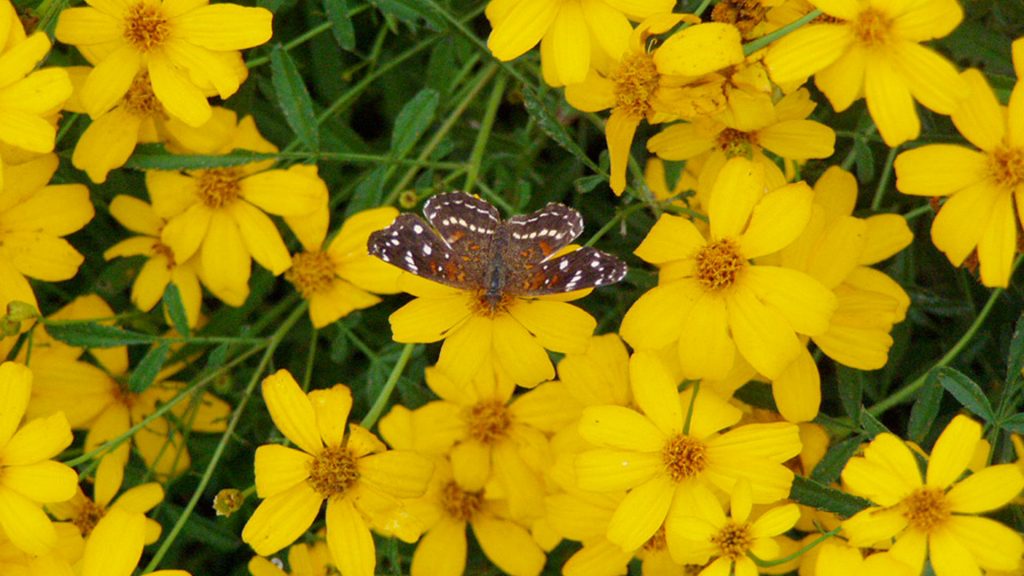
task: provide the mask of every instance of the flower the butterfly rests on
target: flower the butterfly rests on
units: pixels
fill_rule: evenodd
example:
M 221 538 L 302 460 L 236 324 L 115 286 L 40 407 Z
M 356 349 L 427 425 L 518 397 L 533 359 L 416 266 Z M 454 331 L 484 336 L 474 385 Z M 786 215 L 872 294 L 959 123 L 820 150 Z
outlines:
M 438 366 L 457 381 L 468 381 L 487 365 L 520 386 L 532 386 L 555 375 L 545 348 L 563 353 L 582 352 L 597 323 L 589 314 L 565 302 L 585 295 L 584 290 L 619 282 L 626 274 L 626 265 L 614 256 L 589 247 L 561 254 L 584 229 L 581 214 L 563 204 L 551 203 L 536 212 L 502 220 L 497 209 L 485 201 L 461 192 L 438 194 L 427 201 L 423 209 L 427 222 L 413 214 L 402 214 L 387 228 L 369 236 L 369 253 L 418 277 L 403 280 L 403 289 L 419 297 L 390 316 L 394 340 L 401 342 L 434 342 L 444 339 Z

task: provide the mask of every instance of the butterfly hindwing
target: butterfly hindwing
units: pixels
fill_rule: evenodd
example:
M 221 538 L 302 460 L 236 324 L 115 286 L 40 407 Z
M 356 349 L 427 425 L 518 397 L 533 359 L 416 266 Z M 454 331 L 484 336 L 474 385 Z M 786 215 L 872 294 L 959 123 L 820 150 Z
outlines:
M 533 272 L 523 287 L 522 295 L 529 296 L 570 292 L 583 289 L 600 287 L 621 281 L 626 276 L 627 266 L 623 261 L 614 256 L 591 247 L 584 247 L 573 252 L 542 262 Z
M 369 254 L 413 274 L 444 284 L 462 288 L 471 286 L 460 260 L 453 252 L 450 246 L 443 241 L 432 228 L 417 215 L 407 213 L 399 215 L 391 225 L 370 235 L 367 246 Z

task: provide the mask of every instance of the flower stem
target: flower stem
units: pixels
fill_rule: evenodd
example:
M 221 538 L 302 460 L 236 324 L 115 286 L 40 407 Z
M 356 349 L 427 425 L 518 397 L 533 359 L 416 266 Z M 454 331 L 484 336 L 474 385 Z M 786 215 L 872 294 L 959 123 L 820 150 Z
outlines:
M 371 408 L 361 421 L 359 425 L 369 430 L 376 423 L 388 402 L 392 393 L 412 354 L 415 344 L 410 343 L 405 345 L 399 358 L 392 370 L 380 393 Z
M 745 45 L 744 46 L 744 55 L 748 56 L 753 53 L 763 48 L 772 42 L 786 35 L 816 18 L 822 14 L 821 9 L 816 9 L 801 18 Z

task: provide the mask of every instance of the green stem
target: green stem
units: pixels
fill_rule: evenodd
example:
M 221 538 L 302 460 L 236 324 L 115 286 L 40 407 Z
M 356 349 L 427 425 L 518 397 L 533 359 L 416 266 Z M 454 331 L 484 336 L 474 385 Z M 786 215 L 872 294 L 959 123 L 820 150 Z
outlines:
M 376 423 L 388 402 L 393 391 L 410 358 L 415 345 L 410 343 L 405 345 L 399 358 L 393 368 L 384 386 L 374 402 L 371 408 L 361 421 L 360 426 L 367 429 L 372 428 Z
M 291 40 L 283 45 L 283 49 L 287 52 L 331 29 L 334 24 L 328 20 L 302 34 Z M 245 63 L 250 70 L 268 64 L 270 60 L 269 55 L 254 58 Z
M 471 193 L 480 171 L 486 146 L 490 137 L 498 108 L 504 95 L 507 82 L 507 76 L 499 75 L 494 83 L 491 94 L 488 100 L 479 131 L 470 156 L 464 189 L 465 193 Z
M 618 211 L 614 217 L 607 222 L 586 242 L 585 246 L 592 246 L 602 237 L 621 222 L 634 213 L 645 207 L 646 204 L 638 202 Z
M 884 195 L 890 181 L 893 169 L 894 159 L 898 151 L 898 147 L 894 147 L 889 150 L 883 169 L 883 172 L 879 180 L 871 206 L 873 211 L 879 211 Z
M 269 364 L 276 349 L 295 322 L 305 314 L 308 306 L 304 303 L 296 308 L 280 325 L 271 337 L 266 349 L 227 425 L 226 429 L 211 456 L 210 460 L 198 484 L 194 489 L 192 497 L 183 509 L 181 514 L 142 573 L 146 574 L 153 571 L 158 566 L 185 525 L 205 491 L 229 442 L 234 436 L 234 432 L 257 385 L 261 380 L 261 376 Z
M 816 9 L 801 18 L 773 32 L 744 45 L 744 55 L 748 56 L 753 53 L 763 48 L 769 44 L 810 22 L 822 14 L 821 10 Z
M 821 543 L 835 536 L 841 531 L 842 527 L 838 526 L 832 530 L 823 534 L 813 541 L 796 551 L 784 557 L 768 561 L 758 558 L 752 554 L 747 555 L 758 567 L 769 567 L 781 565 L 800 557 Z

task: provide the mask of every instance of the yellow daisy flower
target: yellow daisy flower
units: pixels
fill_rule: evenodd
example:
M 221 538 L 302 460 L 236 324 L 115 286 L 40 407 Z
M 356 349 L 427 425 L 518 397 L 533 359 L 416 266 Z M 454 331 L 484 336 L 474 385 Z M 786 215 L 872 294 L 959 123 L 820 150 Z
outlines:
M 309 302 L 309 314 L 314 327 L 321 328 L 356 310 L 370 307 L 382 301 L 374 294 L 392 294 L 400 291 L 398 280 L 402 271 L 368 254 L 366 246 L 369 234 L 387 226 L 397 217 L 398 211 L 390 206 L 358 212 L 346 220 L 335 236 L 325 243 L 329 213 L 325 210 L 304 218 L 292 218 L 291 225 L 304 250 L 292 256 L 292 264 L 284 276 Z
M 199 126 L 209 119 L 211 112 L 206 96 L 216 94 L 225 99 L 236 92 L 248 73 L 238 50 L 264 44 L 271 36 L 272 13 L 263 8 L 244 7 L 228 3 L 209 5 L 207 0 L 180 2 L 169 0 L 88 0 L 88 7 L 67 8 L 61 12 L 54 34 L 59 41 L 76 46 L 94 66 L 82 89 L 80 100 L 94 120 L 120 102 L 139 74 L 146 73 L 155 96 L 169 114 L 192 126 Z
M 957 576 L 980 573 L 979 569 L 992 570 L 1013 570 L 1019 565 L 1024 549 L 1024 539 L 1012 529 L 994 520 L 977 516 L 981 513 L 997 509 L 1008 503 L 1024 489 L 1024 476 L 1015 464 L 991 465 L 960 479 L 974 455 L 982 432 L 981 424 L 959 414 L 948 425 L 934 444 L 923 479 L 913 451 L 895 435 L 884 433 L 879 435 L 865 448 L 864 456 L 850 459 L 841 476 L 849 492 L 870 499 L 875 504 L 842 523 L 851 544 L 858 547 L 892 543 L 890 551 L 893 557 L 909 565 L 916 574 L 920 573 L 927 557 L 937 576 Z
M 4 52 L 14 45 L 19 43 L 25 39 L 26 35 L 23 27 L 16 10 L 9 0 L 0 0 L 0 53 Z
M 67 72 L 58 68 L 47 68 L 36 70 L 38 63 L 44 59 L 50 48 L 50 41 L 44 32 L 38 32 L 0 52 L 0 144 L 33 153 L 47 153 L 53 151 L 56 132 L 54 123 L 49 117 L 55 114 L 71 94 L 71 84 Z M 22 26 L 11 9 L 0 6 L 0 47 L 8 39 L 10 28 Z M 0 154 L 0 190 L 4 185 L 4 159 Z
M 753 560 L 746 555 L 751 554 L 762 560 L 772 560 L 780 555 L 781 547 L 777 537 L 793 528 L 799 517 L 797 504 L 789 503 L 761 510 L 752 517 L 751 491 L 748 482 L 741 481 L 731 493 L 730 514 L 726 516 L 717 497 L 708 490 L 699 488 L 693 491 L 694 507 L 681 516 L 669 520 L 668 532 L 672 537 L 669 542 L 670 549 L 680 561 L 706 566 L 698 576 L 757 576 L 759 571 Z
M 175 259 L 173 251 L 159 239 L 166 222 L 158 216 L 150 205 L 137 198 L 125 195 L 117 195 L 110 204 L 109 210 L 114 219 L 130 230 L 139 234 L 121 241 L 104 251 L 103 256 L 107 261 L 117 257 L 146 256 L 146 260 L 134 279 L 131 292 L 131 302 L 141 310 L 149 312 L 161 299 L 168 284 L 172 283 L 178 288 L 189 326 L 194 328 L 199 320 L 202 296 L 198 274 L 197 258 L 194 257 L 186 262 L 179 262 Z
M 832 156 L 834 149 L 835 133 L 830 127 L 807 118 L 816 106 L 805 89 L 792 92 L 774 104 L 769 95 L 735 91 L 731 94 L 729 107 L 719 114 L 669 126 L 648 140 L 647 149 L 665 160 L 690 160 L 701 156 L 701 169 L 698 175 L 698 190 L 709 190 L 725 162 L 733 156 L 742 156 L 764 165 L 767 182 L 771 188 L 782 186 L 787 180 L 775 161 L 764 154 L 766 150 L 785 160 L 798 161 Z
M 290 570 L 286 572 L 276 564 L 266 558 L 258 556 L 253 557 L 248 564 L 249 573 L 253 576 L 330 576 L 336 573 L 336 569 L 331 562 L 330 553 L 324 540 L 319 538 L 310 544 L 302 543 L 295 544 L 289 547 L 287 559 Z
M 682 22 L 695 22 L 695 18 L 677 14 L 662 14 L 647 19 L 634 30 L 629 42 L 603 66 L 591 71 L 584 81 L 566 86 L 566 99 L 575 108 L 588 112 L 612 109 L 605 130 L 611 165 L 611 189 L 618 195 L 623 192 L 630 147 L 636 130 L 642 120 L 657 124 L 678 117 L 691 118 L 721 111 L 725 107 L 724 77 L 715 72 L 744 61 L 739 33 L 733 26 L 717 23 L 695 24 L 675 34 L 652 51 L 648 51 L 649 37 L 666 32 Z
M 57 541 L 49 553 L 42 555 L 29 554 L 14 545 L 0 529 L 0 574 L 20 576 L 25 575 L 57 575 L 66 576 L 75 574 L 72 567 L 82 558 L 84 542 L 77 527 L 69 522 L 53 522 L 57 535 Z
M 1008 107 L 1002 107 L 982 74 L 976 70 L 967 70 L 962 75 L 970 89 L 969 96 L 953 113 L 952 118 L 958 130 L 977 150 L 954 144 L 933 144 L 903 152 L 895 159 L 896 188 L 906 194 L 925 196 L 948 196 L 932 224 L 931 233 L 933 242 L 947 257 L 954 266 L 960 266 L 971 253 L 977 251 L 982 284 L 993 287 L 1005 287 L 1009 284 L 1012 266 L 1017 250 L 1019 219 L 1017 212 L 1024 207 L 1024 124 L 1018 121 L 1024 114 L 1024 82 L 1019 79 L 1013 91 Z
M 63 237 L 79 230 L 93 218 L 94 210 L 87 188 L 80 184 L 47 185 L 58 166 L 57 156 L 46 155 L 24 163 L 6 167 L 7 176 L 0 199 L 0 310 L 4 310 L 11 301 L 22 301 L 38 309 L 38 303 L 26 277 L 49 282 L 67 280 L 74 277 L 84 259 Z
M 696 394 L 694 386 L 678 394 L 676 381 L 658 358 L 651 353 L 637 352 L 630 361 L 630 376 L 634 399 L 641 412 L 621 406 L 591 406 L 584 409 L 579 426 L 581 437 L 599 448 L 582 452 L 575 460 L 579 489 L 597 492 L 629 491 L 610 520 L 606 538 L 626 551 L 636 550 L 653 537 L 664 521 L 668 543 L 673 541 L 672 518 L 686 511 L 694 485 L 708 485 L 729 493 L 742 478 L 750 483 L 753 501 L 757 503 L 773 502 L 788 495 L 794 474 L 782 463 L 801 452 L 797 425 L 787 423 L 749 424 L 726 429 L 738 423 L 742 415 L 739 409 L 705 389 Z
M 690 220 L 666 214 L 662 216 L 635 252 L 641 258 L 660 267 L 659 285 L 641 296 L 626 313 L 619 333 L 634 349 L 658 350 L 676 342 L 684 377 L 722 379 L 733 369 L 737 351 L 754 369 L 769 378 L 776 378 L 799 354 L 803 347 L 797 334 L 824 334 L 836 304 L 834 295 L 818 281 L 799 271 L 750 262 L 786 247 L 802 233 L 810 217 L 813 193 L 803 182 L 790 184 L 764 195 L 764 167 L 738 156 L 725 163 L 714 185 L 708 207 L 710 238 L 706 240 Z
M 675 3 L 668 0 L 642 0 L 630 2 L 619 0 L 571 0 L 563 2 L 553 2 L 546 0 L 491 0 L 486 7 L 486 15 L 492 26 L 492 31 L 488 39 L 488 47 L 496 58 L 505 62 L 518 57 L 540 43 L 543 76 L 550 85 L 559 86 L 583 81 L 590 69 L 593 52 L 608 56 L 615 56 L 627 45 L 631 30 L 630 20 L 639 21 L 651 15 L 670 11 Z
M 370 526 L 388 524 L 381 520 L 402 507 L 399 498 L 417 497 L 425 492 L 432 468 L 430 461 L 420 455 L 400 450 L 389 451 L 372 433 L 354 424 L 346 425 L 352 404 L 351 392 L 343 385 L 304 394 L 288 371 L 281 370 L 263 380 L 263 396 L 275 425 L 299 450 L 274 444 L 262 445 L 255 451 L 256 494 L 264 499 L 243 528 L 242 539 L 261 555 L 272 554 L 290 544 L 309 528 L 326 499 L 326 539 L 335 564 L 343 576 L 373 575 L 376 558 Z
M 121 487 L 120 479 L 102 480 L 98 477 L 94 492 L 95 500 L 90 499 L 79 489 L 72 498 L 60 503 L 50 504 L 47 508 L 57 519 L 73 523 L 85 540 L 80 576 L 103 576 L 130 575 L 140 560 L 144 546 L 156 542 L 161 533 L 161 525 L 156 521 L 146 517 L 147 513 L 164 499 L 163 488 L 157 483 L 147 483 L 131 488 L 115 498 Z
M 194 255 L 198 255 L 200 277 L 204 285 L 219 299 L 232 306 L 240 306 L 248 296 L 252 259 L 278 276 L 291 265 L 291 258 L 278 230 L 267 213 L 289 218 L 309 215 L 319 210 L 326 210 L 328 192 L 314 165 L 294 165 L 287 169 L 269 169 L 273 162 L 260 162 L 239 166 L 181 172 L 148 171 L 146 175 L 147 188 L 156 214 L 167 221 L 161 232 L 161 241 L 171 249 L 177 261 L 186 262 Z M 233 114 L 225 114 L 221 121 L 230 122 L 230 126 L 212 126 L 211 133 L 228 135 L 218 140 L 223 154 L 234 148 L 263 152 L 275 152 L 277 148 L 261 137 L 251 117 L 244 119 L 235 126 Z M 208 149 L 199 152 L 213 153 Z
M 33 374 L 26 366 L 12 362 L 4 362 L 0 367 L 0 397 L 3 408 L 0 412 L 0 492 L 0 529 L 18 549 L 36 556 L 46 554 L 58 543 L 58 535 L 53 525 L 42 509 L 42 505 L 68 500 L 74 495 L 78 480 L 76 472 L 64 464 L 51 460 L 71 444 L 73 439 L 66 415 L 60 412 L 52 412 L 19 426 L 28 406 L 33 386 Z
M 836 111 L 843 111 L 862 96 L 866 99 L 868 110 L 885 142 L 893 147 L 918 136 L 921 125 L 914 106 L 915 100 L 935 112 L 949 115 L 969 92 L 952 64 L 936 52 L 919 43 L 948 35 L 962 20 L 963 12 L 956 0 L 929 0 L 907 3 L 891 3 L 862 0 L 811 0 L 812 4 L 829 16 L 824 22 L 806 25 L 775 42 L 765 56 L 765 63 L 774 81 L 781 85 L 800 83 L 813 74 L 817 86 L 828 98 Z

